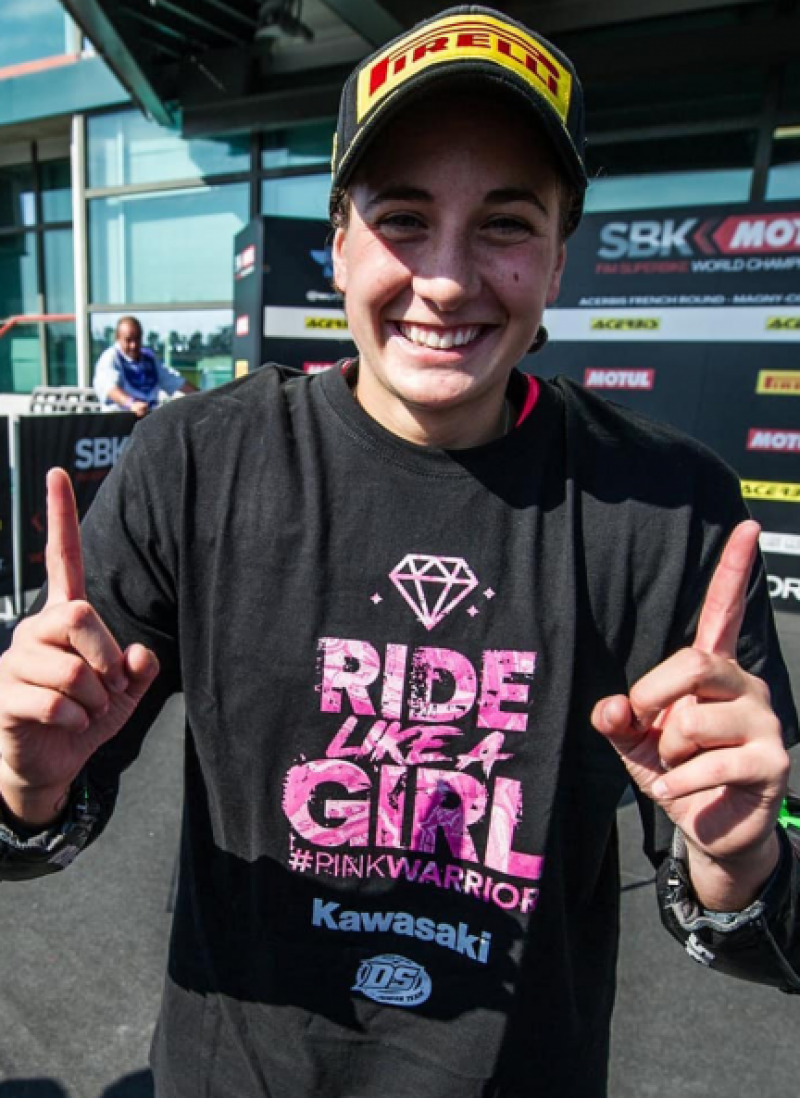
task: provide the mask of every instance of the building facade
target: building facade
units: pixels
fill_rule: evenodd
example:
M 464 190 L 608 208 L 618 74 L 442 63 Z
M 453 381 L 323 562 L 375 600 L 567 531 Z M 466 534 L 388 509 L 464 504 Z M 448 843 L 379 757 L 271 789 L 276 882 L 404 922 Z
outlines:
M 233 237 L 258 214 L 325 218 L 335 96 L 294 104 L 290 93 L 258 117 L 258 74 L 265 66 L 238 43 L 241 64 L 256 72 L 253 107 L 237 112 L 235 100 L 193 105 L 190 84 L 178 84 L 173 126 L 142 111 L 142 89 L 117 79 L 106 39 L 104 60 L 67 11 L 83 5 L 52 0 L 0 0 L 0 301 L 0 401 L 4 410 L 24 407 L 34 385 L 88 384 L 96 355 L 110 342 L 118 316 L 132 312 L 142 319 L 147 343 L 202 388 L 216 385 L 231 377 Z M 599 14 L 586 15 L 587 5 L 561 0 L 527 12 L 522 4 L 498 5 L 538 26 L 574 57 L 586 86 L 591 180 L 588 211 L 630 211 L 800 199 L 800 71 L 797 3 L 665 3 L 596 5 Z M 363 25 L 328 48 L 345 68 L 371 48 Z M 305 78 L 271 41 L 271 64 L 289 90 Z M 306 17 L 326 42 L 332 33 L 325 20 L 338 5 L 309 0 Z M 198 69 L 225 84 L 194 38 L 175 24 Z M 230 3 L 230 26 L 247 18 L 257 39 L 259 4 Z M 145 4 L 124 6 L 145 26 Z M 202 2 L 185 15 L 200 20 Z

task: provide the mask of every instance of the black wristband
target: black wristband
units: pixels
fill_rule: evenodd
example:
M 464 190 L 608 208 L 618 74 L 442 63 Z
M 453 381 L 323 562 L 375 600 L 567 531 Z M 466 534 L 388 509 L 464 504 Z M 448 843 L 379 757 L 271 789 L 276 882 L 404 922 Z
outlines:
M 59 821 L 49 827 L 36 831 L 13 822 L 0 801 L 0 880 L 13 880 L 33 878 L 66 868 L 93 838 L 101 818 L 101 807 L 92 795 L 85 771 L 82 771 L 72 784 L 65 811 Z
M 800 994 L 800 975 L 789 957 L 797 952 L 798 924 L 798 880 L 797 865 L 800 860 L 800 844 L 782 828 L 777 827 L 780 852 L 778 865 L 755 901 L 739 912 L 715 912 L 702 908 L 694 892 L 685 858 L 685 840 L 677 830 L 672 850 L 659 869 L 657 876 L 657 891 L 662 922 L 696 962 L 744 979 L 772 985 L 792 994 Z

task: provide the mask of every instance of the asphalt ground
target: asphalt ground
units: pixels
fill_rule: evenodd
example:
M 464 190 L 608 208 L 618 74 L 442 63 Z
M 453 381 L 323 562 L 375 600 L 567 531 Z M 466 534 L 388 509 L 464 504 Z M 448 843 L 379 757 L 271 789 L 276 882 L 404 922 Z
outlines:
M 147 739 L 142 756 L 126 777 L 117 813 L 105 836 L 62 875 L 19 884 L 6 884 L 0 891 L 0 1098 L 153 1098 L 147 1058 L 165 964 L 181 800 L 182 700 L 171 701 Z M 611 1063 L 610 1098 L 783 1098 L 796 1092 L 800 1076 L 798 1041 L 800 998 L 725 978 L 693 963 L 661 929 L 655 907 L 652 870 L 640 850 L 641 835 L 635 806 L 623 803 L 618 813 L 622 855 L 622 942 Z M 777 622 L 796 697 L 800 700 L 800 614 L 781 613 Z M 794 763 L 794 788 L 800 788 L 800 752 Z

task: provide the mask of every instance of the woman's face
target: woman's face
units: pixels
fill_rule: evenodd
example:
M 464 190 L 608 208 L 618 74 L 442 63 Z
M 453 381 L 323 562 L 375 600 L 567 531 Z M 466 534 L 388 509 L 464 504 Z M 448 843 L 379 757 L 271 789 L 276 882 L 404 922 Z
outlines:
M 477 445 L 501 432 L 508 374 L 533 343 L 545 307 L 557 297 L 566 252 L 560 233 L 560 184 L 547 141 L 524 115 L 505 102 L 448 95 L 405 110 L 377 140 L 351 186 L 348 224 L 335 232 L 333 273 L 345 297 L 349 325 L 361 356 L 355 395 L 367 412 L 391 431 L 414 442 L 453 447 Z

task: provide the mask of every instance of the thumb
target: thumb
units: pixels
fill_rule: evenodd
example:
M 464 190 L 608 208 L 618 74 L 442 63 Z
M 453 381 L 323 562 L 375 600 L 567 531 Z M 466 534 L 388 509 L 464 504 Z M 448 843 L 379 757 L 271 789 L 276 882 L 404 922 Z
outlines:
M 124 658 L 125 671 L 128 677 L 128 685 L 126 693 L 131 700 L 138 703 L 147 691 L 159 673 L 160 667 L 159 662 L 154 652 L 140 644 L 133 644 L 125 651 Z
M 653 784 L 664 772 L 658 753 L 658 732 L 640 728 L 627 695 L 616 695 L 601 699 L 594 707 L 591 717 L 592 726 L 606 739 L 619 755 L 631 778 L 646 794 Z

